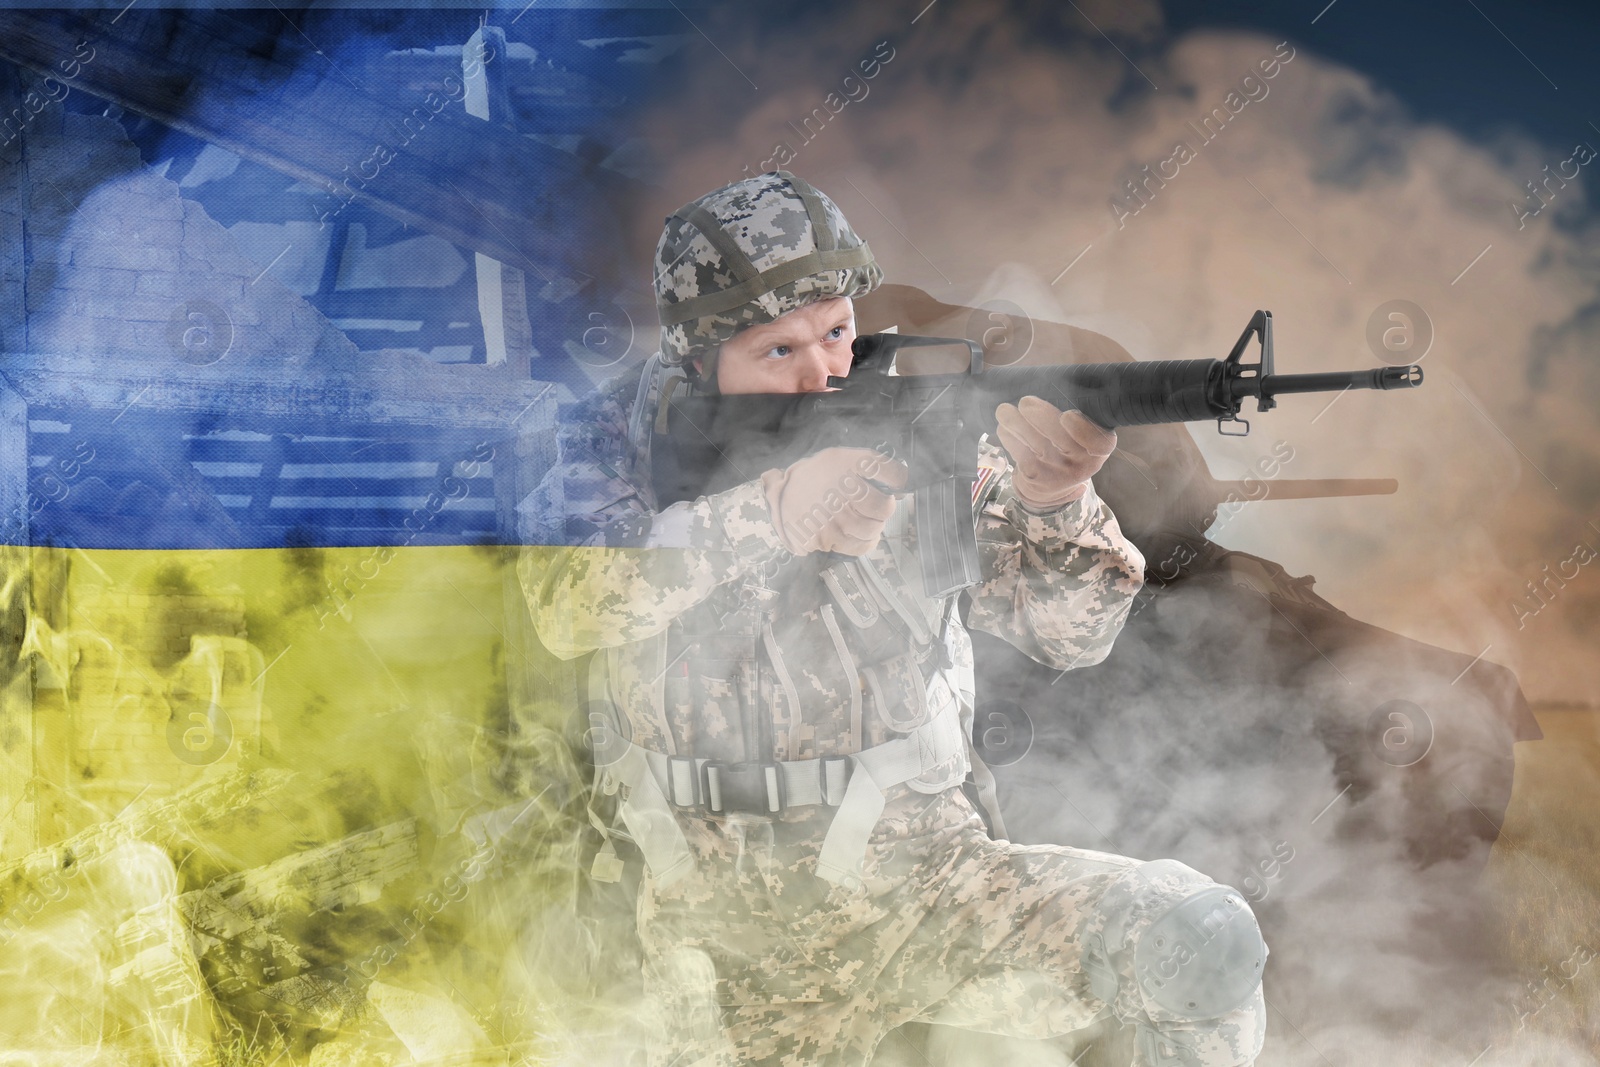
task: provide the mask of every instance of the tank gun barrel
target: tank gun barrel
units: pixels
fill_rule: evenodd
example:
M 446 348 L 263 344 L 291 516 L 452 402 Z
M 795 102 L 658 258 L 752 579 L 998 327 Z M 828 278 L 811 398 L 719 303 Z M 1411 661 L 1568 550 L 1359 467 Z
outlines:
M 1309 499 L 1371 495 L 1392 495 L 1398 491 L 1398 481 L 1390 478 L 1374 479 L 1330 479 L 1286 479 L 1231 481 L 1213 480 L 1213 487 L 1220 499 L 1235 499 L 1248 502 L 1266 500 Z

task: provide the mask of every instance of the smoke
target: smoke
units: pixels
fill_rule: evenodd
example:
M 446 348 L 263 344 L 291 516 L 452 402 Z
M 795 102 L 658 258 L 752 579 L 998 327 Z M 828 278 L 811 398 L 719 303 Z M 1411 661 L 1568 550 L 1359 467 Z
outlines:
M 1103 331 L 1141 359 L 1222 357 L 1257 307 L 1274 312 L 1279 372 L 1351 370 L 1420 359 L 1428 381 L 1416 392 L 1285 398 L 1243 442 L 1192 429 L 1218 479 L 1250 477 L 1277 446 L 1293 449 L 1285 478 L 1398 478 L 1396 496 L 1250 504 L 1212 528 L 1215 539 L 1317 578 L 1317 592 L 1355 618 L 1461 657 L 1322 615 L 1283 616 L 1244 579 L 1158 599 L 1130 626 L 1107 665 L 1051 688 L 1018 663 L 1012 688 L 983 695 L 1031 709 L 1034 749 L 1001 776 L 1013 836 L 1153 858 L 1172 855 L 1248 894 L 1269 933 L 1270 1063 L 1591 1063 L 1566 979 L 1566 1008 L 1548 1007 L 1529 980 L 1571 969 L 1593 893 L 1539 848 L 1573 829 L 1553 818 L 1494 837 L 1511 784 L 1515 681 L 1534 699 L 1593 703 L 1600 695 L 1600 668 L 1593 656 L 1600 588 L 1589 564 L 1600 547 L 1596 366 L 1596 227 L 1579 180 L 1527 190 L 1575 151 L 1505 132 L 1486 144 L 1414 118 L 1393 94 L 1296 42 L 1218 31 L 1168 38 L 1155 4 L 1054 9 L 1018 2 L 885 12 L 701 24 L 723 56 L 702 45 L 644 125 L 661 164 L 663 212 L 728 181 L 787 142 L 793 170 L 837 200 L 894 282 L 917 286 L 950 305 L 1006 300 L 1033 317 Z M 860 99 L 818 132 L 796 128 L 844 65 L 886 40 L 895 51 Z M 1429 709 L 1432 748 L 1414 764 L 1385 758 L 1394 700 Z M 915 1051 L 885 1046 L 881 1062 L 960 1062 L 970 1046 L 998 1056 L 1002 1044 L 935 1031 Z M 1398 323 L 1376 312 L 1395 299 L 1413 301 L 1426 314 L 1388 349 L 1368 341 Z M 1507 915 L 1525 908 L 1551 915 L 1532 950 Z M 1594 768 L 1571 767 L 1568 785 L 1593 789 Z M 634 258 L 645 263 L 656 232 L 639 231 Z
M 1424 123 L 1361 75 L 1266 37 L 1210 33 L 1168 40 L 1156 4 L 955 4 L 923 9 L 781 16 L 759 27 L 696 15 L 709 38 L 648 120 L 665 212 L 790 146 L 794 169 L 839 200 L 891 276 L 957 304 L 1005 298 L 1037 317 L 1100 329 L 1143 358 L 1222 355 L 1257 306 L 1275 311 L 1283 371 L 1376 366 L 1366 333 L 1372 311 L 1395 298 L 1418 302 L 1434 326 L 1425 388 L 1413 394 L 1288 400 L 1243 444 L 1196 433 L 1219 478 L 1242 477 L 1280 440 L 1295 449 L 1289 476 L 1398 476 L 1397 497 L 1251 505 L 1217 536 L 1319 578 L 1321 592 L 1359 619 L 1516 669 L 1531 694 L 1592 701 L 1599 584 L 1575 549 L 1598 512 L 1593 422 L 1596 255 L 1581 185 L 1568 182 L 1537 216 L 1523 220 L 1507 206 L 1572 149 L 1510 137 L 1486 146 Z M 1035 709 L 1036 749 L 1007 775 L 1009 819 L 1018 836 L 1144 856 L 1172 855 L 1250 895 L 1269 932 L 1272 1062 L 1471 1062 L 1486 1024 L 1520 1011 L 1528 1029 L 1485 1050 L 1480 1065 L 1589 1061 L 1544 999 L 1490 967 L 1470 893 L 1484 863 L 1528 914 L 1569 914 L 1582 892 L 1509 826 L 1491 863 L 1485 798 L 1506 787 L 1508 736 L 1483 705 L 1494 697 L 1475 673 L 1459 684 L 1415 646 L 1337 646 L 1303 635 L 1247 590 L 1210 589 L 1147 606 L 1108 669 L 1018 699 Z M 123 984 L 135 992 L 169 972 L 196 988 L 171 909 L 208 868 L 300 872 L 295 858 L 373 826 L 358 842 L 446 843 L 372 901 L 366 880 L 327 907 L 293 896 L 254 917 L 279 922 L 330 966 L 388 947 L 371 1001 L 395 1055 L 438 1052 L 403 1016 L 431 1015 L 458 1049 L 543 1042 L 553 1062 L 623 1061 L 650 1028 L 652 1007 L 639 1003 L 627 886 L 574 888 L 581 814 L 549 784 L 577 781 L 546 709 L 519 708 L 483 684 L 505 667 L 488 649 L 503 576 L 491 568 L 309 551 L 251 579 L 249 639 L 270 656 L 193 660 L 196 703 L 220 674 L 245 683 L 268 672 L 284 761 L 331 783 L 324 792 L 211 805 L 229 825 L 206 839 L 249 860 L 192 855 L 178 875 L 145 848 L 100 861 L 131 882 L 39 906 L 17 893 L 28 934 L 0 977 L 39 1018 L 54 1004 L 63 1030 L 29 1035 L 34 1049 L 90 1048 L 106 1028 L 80 1022 L 38 980 L 70 973 L 86 1007 L 106 1002 L 114 968 L 151 949 Z M 183 299 L 152 300 L 139 330 L 118 330 L 125 308 L 98 317 L 71 250 L 115 231 L 132 193 L 179 210 L 175 192 L 138 174 L 90 192 L 91 180 L 137 163 L 126 149 L 91 176 L 60 167 L 67 209 L 35 226 L 55 251 L 34 269 L 45 302 L 31 309 L 29 347 L 107 357 L 170 349 L 175 359 L 210 360 L 168 332 Z M 1415 765 L 1374 764 L 1371 716 L 1396 699 L 1460 711 L 1434 723 L 1437 748 Z M 270 290 L 281 329 L 244 330 L 230 360 L 337 354 L 336 336 L 298 334 L 288 293 Z M 932 1058 L 1066 1063 L 1068 1056 L 937 1032 L 922 1035 Z M 113 689 L 111 656 L 55 666 L 77 707 Z M 1553 924 L 1538 946 L 1559 996 L 1592 979 Z M 216 246 L 204 275 L 257 276 L 211 226 L 183 220 Z M 168 771 L 200 714 L 142 742 Z M 119 1007 L 121 1033 L 190 1002 L 176 997 Z M 339 1040 L 357 1053 L 380 1047 L 373 1015 L 346 1021 Z M 851 102 L 812 133 L 804 122 L 837 86 Z M 112 947 L 102 934 L 138 912 L 146 922 Z M 636 233 L 630 261 L 646 265 L 656 232 Z M 48 457 L 78 473 L 94 462 L 77 450 Z M 900 1042 L 883 1053 L 913 1064 L 926 1057 Z M 168 1034 L 212 1034 L 198 1014 Z M 36 626 L 41 661 L 62 644 Z M 1266 632 L 1271 640 L 1241 648 L 1229 637 Z M 344 849 L 314 853 L 338 870 Z M 1295 716 L 1311 703 L 1340 714 Z
M 1407 1033 L 1465 1061 L 1483 1049 L 1506 1023 L 1515 986 L 1496 960 L 1496 927 L 1478 885 L 1510 783 L 1509 730 L 1497 717 L 1494 687 L 1452 687 L 1433 650 L 1367 632 L 1344 632 L 1335 612 L 1267 601 L 1227 572 L 1173 587 L 1145 601 L 1104 666 L 1053 681 L 1049 672 L 1028 673 L 1020 657 L 992 641 L 979 642 L 978 654 L 1001 664 L 984 675 L 977 718 L 1005 704 L 1030 710 L 1031 749 L 1000 772 L 1008 826 L 1018 840 L 1059 843 L 1147 858 L 1172 856 L 1237 889 L 1251 901 L 1272 946 L 1267 975 L 1271 1064 L 1357 1056 Z M 1397 700 L 1435 710 L 1408 720 L 1375 714 Z
M 1533 203 L 1525 185 L 1573 156 L 1572 145 L 1542 145 L 1509 133 L 1486 145 L 1411 117 L 1403 103 L 1359 73 L 1322 59 L 1304 45 L 1239 33 L 1196 33 L 1163 42 L 1154 5 L 1133 5 L 1118 28 L 1097 8 L 1086 13 L 1121 44 L 1124 58 L 1072 11 L 1024 5 L 936 5 L 915 24 L 883 12 L 762 26 L 731 20 L 704 27 L 729 59 L 705 49 L 643 124 L 662 165 L 664 210 L 731 179 L 782 141 L 795 150 L 791 168 L 833 196 L 869 240 L 890 281 L 915 285 L 952 304 L 1004 296 L 1031 314 L 1107 332 L 1140 359 L 1221 357 L 1257 307 L 1274 311 L 1281 372 L 1375 368 L 1368 317 L 1391 299 L 1417 302 L 1432 323 L 1432 348 L 1420 356 L 1429 381 L 1415 393 L 1286 398 L 1243 443 L 1193 428 L 1219 477 L 1239 477 L 1276 439 L 1292 441 L 1302 458 L 1298 477 L 1397 477 L 1395 497 L 1284 502 L 1245 509 L 1222 539 L 1311 575 L 1342 609 L 1387 628 L 1514 667 L 1534 699 L 1592 702 L 1600 693 L 1593 657 L 1600 580 L 1561 566 L 1600 515 L 1599 440 L 1592 419 L 1600 372 L 1580 354 L 1597 339 L 1595 229 L 1580 181 L 1563 182 L 1546 212 L 1519 225 L 1510 203 Z M 799 126 L 836 72 L 883 40 L 895 50 L 861 99 L 808 140 Z M 1546 563 L 1558 576 L 1536 621 L 1517 612 Z M 644 263 L 656 233 L 635 234 L 635 260 Z M 745 88 L 734 68 L 758 72 L 759 93 Z

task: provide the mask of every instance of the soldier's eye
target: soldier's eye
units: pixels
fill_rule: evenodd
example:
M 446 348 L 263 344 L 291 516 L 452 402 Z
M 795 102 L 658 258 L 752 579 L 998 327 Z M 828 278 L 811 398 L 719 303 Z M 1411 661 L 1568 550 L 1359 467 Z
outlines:
M 844 324 L 835 327 L 828 333 L 827 338 L 830 340 L 837 340 L 841 338 L 846 327 Z
M 779 345 L 772 348 L 766 351 L 764 358 L 773 360 L 785 358 L 790 354 L 791 350 L 788 346 L 783 346 Z

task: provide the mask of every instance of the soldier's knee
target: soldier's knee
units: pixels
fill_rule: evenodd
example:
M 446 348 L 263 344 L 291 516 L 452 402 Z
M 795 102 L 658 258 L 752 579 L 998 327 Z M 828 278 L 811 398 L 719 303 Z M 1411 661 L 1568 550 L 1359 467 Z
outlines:
M 1132 868 L 1110 888 L 1099 903 L 1097 920 L 1085 938 L 1084 965 L 1093 993 L 1124 1015 L 1143 1016 L 1159 1027 L 1219 1018 L 1252 1003 L 1260 985 L 1267 949 L 1254 916 L 1241 893 L 1215 883 L 1175 860 L 1142 863 Z
M 1206 1019 L 1220 1016 L 1243 1005 L 1260 985 L 1267 949 L 1254 915 L 1240 893 L 1228 887 L 1210 884 L 1165 907 L 1135 939 L 1133 957 L 1135 979 L 1142 992 L 1158 1006 L 1178 1019 Z

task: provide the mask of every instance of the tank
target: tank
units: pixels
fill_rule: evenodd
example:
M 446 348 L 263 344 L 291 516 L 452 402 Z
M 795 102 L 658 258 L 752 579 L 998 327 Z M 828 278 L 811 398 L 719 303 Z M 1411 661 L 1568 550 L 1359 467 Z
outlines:
M 1059 843 L 1149 859 L 1173 857 L 1239 889 L 1253 904 L 1273 952 L 1266 978 L 1273 1023 L 1359 1027 L 1398 1011 L 1416 1028 L 1448 1035 L 1475 1024 L 1499 980 L 1494 931 L 1479 889 L 1512 792 L 1514 743 L 1542 737 L 1516 678 L 1504 666 L 1420 642 L 1353 618 L 1315 592 L 1315 577 L 1292 575 L 1272 560 L 1225 548 L 1206 536 L 1223 507 L 1272 507 L 1272 498 L 1393 492 L 1394 482 L 1362 480 L 1227 482 L 1214 478 L 1187 427 L 1160 425 L 1121 428 L 1118 449 L 1094 483 L 1147 561 L 1148 578 L 1109 657 L 1099 664 L 1064 672 L 1040 665 L 998 638 L 973 632 L 977 671 L 974 746 L 995 773 L 1006 837 L 1024 843 Z M 910 287 L 887 286 L 857 302 L 858 330 L 999 340 L 988 311 L 944 303 Z M 1022 358 L 986 343 L 986 358 L 1015 365 L 1130 360 L 1111 338 L 1070 325 L 1032 320 L 1032 344 Z M 1347 973 L 1381 959 L 1387 973 Z

